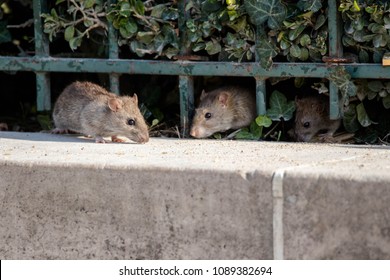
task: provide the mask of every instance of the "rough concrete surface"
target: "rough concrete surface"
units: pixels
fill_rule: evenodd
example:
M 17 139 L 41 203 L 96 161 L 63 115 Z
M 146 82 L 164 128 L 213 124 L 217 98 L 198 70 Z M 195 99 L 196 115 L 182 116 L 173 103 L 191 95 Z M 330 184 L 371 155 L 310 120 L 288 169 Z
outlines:
M 275 251 L 282 249 L 285 259 L 390 259 L 390 203 L 390 149 L 385 146 L 366 146 L 237 141 L 174 139 L 152 138 L 147 144 L 119 143 L 96 144 L 93 140 L 80 137 L 37 133 L 0 132 L 0 259 L 273 259 Z M 273 177 L 276 172 L 283 174 L 283 211 L 278 212 L 273 194 Z M 278 214 L 283 220 L 282 228 L 276 227 L 274 221 Z M 274 239 L 275 232 L 283 232 L 282 243 Z

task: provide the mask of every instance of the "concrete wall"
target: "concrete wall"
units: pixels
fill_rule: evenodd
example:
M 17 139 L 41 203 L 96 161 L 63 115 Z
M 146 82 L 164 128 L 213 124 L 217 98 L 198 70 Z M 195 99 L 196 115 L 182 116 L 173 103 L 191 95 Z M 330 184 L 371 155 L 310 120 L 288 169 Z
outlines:
M 236 141 L 182 140 L 153 139 L 145 145 L 121 144 L 97 144 L 88 139 L 42 134 L 0 133 L 0 259 L 271 259 L 275 258 L 296 259 L 390 259 L 390 154 L 388 148 L 376 147 L 274 143 Z

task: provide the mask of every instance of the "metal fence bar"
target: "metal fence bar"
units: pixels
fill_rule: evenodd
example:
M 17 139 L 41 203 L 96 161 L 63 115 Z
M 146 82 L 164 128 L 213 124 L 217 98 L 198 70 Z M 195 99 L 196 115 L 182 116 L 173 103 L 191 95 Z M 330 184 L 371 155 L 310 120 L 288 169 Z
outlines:
M 329 46 L 329 57 L 342 57 L 343 52 L 341 39 L 342 23 L 337 9 L 338 5 L 336 0 L 328 0 L 328 14 Z M 339 97 L 339 92 L 337 87 L 334 83 L 330 81 L 329 90 L 329 106 L 330 110 L 329 115 L 330 119 L 338 119 L 341 117 Z
M 193 76 L 186 72 L 185 75 L 179 75 L 180 108 L 181 130 L 183 137 L 189 136 L 190 123 L 192 118 L 191 114 L 194 109 L 194 80 Z M 178 23 L 180 35 L 181 45 L 182 46 L 181 53 L 183 55 L 190 53 L 190 50 L 186 48 L 186 44 L 188 39 L 186 32 L 186 21 L 189 17 L 189 13 L 185 11 L 186 6 L 188 2 L 187 0 L 182 0 L 178 2 L 179 16 L 180 14 Z
M 180 103 L 180 111 L 181 125 L 181 129 L 183 137 L 187 137 L 189 134 L 189 130 L 192 117 L 192 113 L 194 109 L 194 81 L 193 77 L 189 76 L 179 76 L 179 81 Z
M 258 77 L 256 77 L 256 110 L 258 115 L 265 115 L 266 113 L 266 78 Z
M 43 57 L 39 58 L 35 57 L 14 57 L 0 56 L 0 71 L 35 71 L 60 72 L 112 73 L 142 74 L 157 75 L 178 75 L 201 76 L 226 76 L 249 77 L 292 77 L 327 78 L 333 69 L 324 63 L 274 63 L 272 69 L 268 71 L 264 69 L 257 63 L 213 62 L 173 61 L 142 60 L 118 59 L 87 59 Z M 345 67 L 352 78 L 385 79 L 390 79 L 390 72 L 388 68 L 384 67 L 380 64 L 362 63 L 354 63 L 352 64 L 337 64 Z
M 33 3 L 34 27 L 35 51 L 35 57 L 39 61 L 40 59 L 49 55 L 49 45 L 47 37 L 43 33 L 43 26 L 41 16 L 41 12 L 46 10 L 46 1 L 34 0 Z M 40 71 L 43 69 L 36 69 L 36 79 L 37 101 L 37 110 L 40 111 L 50 110 L 51 106 L 50 78 L 50 74 L 44 71 Z
M 117 32 L 113 26 L 113 25 L 110 21 L 108 24 L 108 42 L 109 46 L 108 51 L 108 55 L 109 59 L 118 59 L 119 57 L 119 50 L 117 36 L 118 36 Z M 110 87 L 110 91 L 114 93 L 119 94 L 120 92 L 120 86 L 119 82 L 120 74 L 118 73 L 110 73 L 109 75 Z M 116 0 L 109 0 L 107 4 L 109 5 L 117 3 L 116 2 Z
M 255 77 L 256 83 L 256 110 L 258 115 L 265 115 L 266 113 L 266 81 L 267 77 L 257 76 Z M 256 34 L 255 43 L 257 47 L 259 43 L 260 31 L 258 27 L 256 29 Z M 258 63 L 260 59 L 257 51 L 255 51 L 255 61 Z

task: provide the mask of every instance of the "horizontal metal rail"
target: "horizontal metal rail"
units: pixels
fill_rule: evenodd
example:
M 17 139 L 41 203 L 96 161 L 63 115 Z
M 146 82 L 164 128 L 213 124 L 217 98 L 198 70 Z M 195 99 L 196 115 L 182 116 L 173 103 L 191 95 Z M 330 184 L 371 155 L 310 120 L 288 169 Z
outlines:
M 386 69 L 380 64 L 334 64 L 330 65 L 325 63 L 274 63 L 273 68 L 268 71 L 263 68 L 257 63 L 213 62 L 173 61 L 141 60 L 115 59 L 85 59 L 65 58 L 43 57 L 10 57 L 4 56 L 0 58 L 0 70 L 5 71 L 23 71 L 46 72 L 74 72 L 136 74 L 159 75 L 217 76 L 261 77 L 267 78 L 270 77 L 295 77 L 324 78 L 329 77 L 330 74 L 337 65 L 344 66 L 352 78 L 386 79 L 390 79 L 390 69 Z

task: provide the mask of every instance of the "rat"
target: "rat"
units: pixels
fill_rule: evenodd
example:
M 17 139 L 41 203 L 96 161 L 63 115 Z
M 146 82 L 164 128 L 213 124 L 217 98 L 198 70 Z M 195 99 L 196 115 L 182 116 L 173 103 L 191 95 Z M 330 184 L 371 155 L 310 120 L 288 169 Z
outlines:
M 295 140 L 299 142 L 315 142 L 316 140 L 320 140 L 320 142 L 325 142 L 333 137 L 333 135 L 340 126 L 342 120 L 329 120 L 329 102 L 326 97 L 318 96 L 307 96 L 309 97 L 295 98 L 296 109 L 295 122 L 292 131 L 289 131 L 290 136 Z
M 77 132 L 94 137 L 97 143 L 105 143 L 104 137 L 111 137 L 113 142 L 125 142 L 116 136 L 124 136 L 133 141 L 139 143 L 146 143 L 149 139 L 148 127 L 138 107 L 138 98 L 135 93 L 133 97 L 127 96 L 119 96 L 109 92 L 99 85 L 89 82 L 84 82 L 76 81 L 67 86 L 59 96 L 55 104 L 53 111 L 53 119 L 56 128 L 52 130 L 52 133 L 66 133 L 69 131 Z
M 200 102 L 198 108 L 196 108 L 190 131 L 190 135 L 195 138 L 206 138 L 217 132 L 223 132 L 230 129 L 238 129 L 249 125 L 256 117 L 256 103 L 255 92 L 243 87 L 235 86 L 225 86 L 209 92 L 203 90 L 200 97 Z

